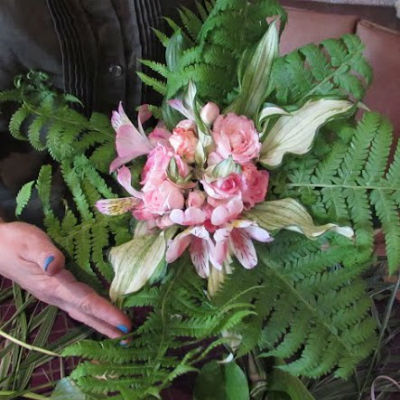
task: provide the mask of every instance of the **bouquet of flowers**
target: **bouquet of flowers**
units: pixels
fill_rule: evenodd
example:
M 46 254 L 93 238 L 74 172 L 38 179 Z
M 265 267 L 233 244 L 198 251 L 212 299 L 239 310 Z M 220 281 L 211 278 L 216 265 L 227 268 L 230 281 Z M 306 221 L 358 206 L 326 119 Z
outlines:
M 68 266 L 79 278 L 101 291 L 104 280 L 110 283 L 109 297 L 128 312 L 145 306 L 149 310 L 145 321 L 131 334 L 127 346 L 121 347 L 118 340 L 77 340 L 67 347 L 50 347 L 64 357 L 79 356 L 96 362 L 84 361 L 56 388 L 54 399 L 69 393 L 69 399 L 156 399 L 178 376 L 191 372 L 199 373 L 195 386 L 195 399 L 263 399 L 270 395 L 312 400 L 321 377 L 332 383 L 329 390 L 336 390 L 338 379 L 349 377 L 384 339 L 385 323 L 378 337 L 363 274 L 374 262 L 374 234 L 377 229 L 385 236 L 389 272 L 396 272 L 400 263 L 399 173 L 400 149 L 390 154 L 393 141 L 390 123 L 380 115 L 367 110 L 361 100 L 372 77 L 371 69 L 362 56 L 363 46 L 357 37 L 350 35 L 301 48 L 286 56 L 279 57 L 279 36 L 286 23 L 286 12 L 273 0 L 218 0 L 197 5 L 197 12 L 181 8 L 182 27 L 170 19 L 166 19 L 173 32 L 170 36 L 154 31 L 166 48 L 166 64 L 144 59 L 143 65 L 161 75 L 161 80 L 140 71 L 141 80 L 163 96 L 160 104 L 140 106 L 136 125 L 132 122 L 121 104 L 111 117 L 95 113 L 88 119 L 69 106 L 78 99 L 54 92 L 42 74 L 32 73 L 16 80 L 16 89 L 0 94 L 0 102 L 13 101 L 21 104 L 10 121 L 10 132 L 18 139 L 28 140 L 36 150 L 47 151 L 59 165 L 68 191 L 62 216 L 52 210 L 52 165 L 42 166 L 38 179 L 23 186 L 17 200 L 17 215 L 21 215 L 35 189 L 42 203 L 46 230 L 67 256 Z M 364 394 L 371 382 L 373 367 L 366 367 L 365 379 L 355 390 Z M 374 364 L 378 353 L 376 349 L 370 365 Z
M 352 239 L 354 230 L 331 223 L 316 227 L 305 208 L 297 201 L 289 198 L 265 202 L 270 174 L 265 167 L 277 168 L 287 153 L 301 155 L 308 152 L 318 129 L 329 120 L 349 111 L 354 105 L 347 100 L 325 99 L 309 101 L 299 109 L 291 113 L 275 105 L 261 106 L 265 100 L 262 95 L 254 96 L 256 88 L 265 87 L 260 93 L 265 92 L 269 74 L 278 46 L 278 33 L 273 23 L 258 46 L 244 77 L 251 76 L 252 81 L 247 98 L 228 106 L 226 113 L 221 113 L 219 106 L 211 101 L 202 106 L 197 99 L 195 85 L 191 82 L 184 100 L 174 99 L 167 103 L 184 117 L 170 132 L 162 121 L 147 135 L 142 126 L 151 116 L 147 105 L 140 107 L 137 129 L 125 114 L 122 104 L 113 114 L 112 125 L 116 133 L 116 149 L 118 156 L 110 165 L 110 172 L 115 172 L 119 183 L 131 197 L 98 201 L 96 205 L 101 213 L 113 216 L 129 211 L 140 224 L 133 240 L 111 251 L 111 260 L 116 274 L 110 292 L 112 300 L 141 289 L 164 258 L 169 263 L 175 262 L 188 248 L 193 266 L 202 278 L 208 278 L 210 294 L 216 293 L 225 273 L 230 273 L 233 255 L 245 269 L 252 269 L 258 265 L 257 253 L 252 240 L 268 244 L 273 240 L 269 230 L 275 232 L 280 229 L 296 230 L 314 238 L 332 230 Z M 141 174 L 140 191 L 132 187 L 132 174 L 127 165 L 143 154 L 148 156 Z M 144 235 L 154 235 L 155 230 L 160 239 L 147 249 L 149 263 L 144 262 L 146 255 L 138 251 Z M 258 110 L 254 121 L 241 113 L 250 109 Z M 133 260 L 139 256 L 141 266 L 137 269 Z M 272 117 L 277 117 L 273 128 L 268 126 Z

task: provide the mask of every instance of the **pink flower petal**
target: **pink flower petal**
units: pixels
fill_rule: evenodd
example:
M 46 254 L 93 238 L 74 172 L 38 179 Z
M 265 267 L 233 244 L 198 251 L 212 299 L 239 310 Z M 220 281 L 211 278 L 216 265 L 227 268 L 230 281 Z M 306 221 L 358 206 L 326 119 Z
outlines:
M 95 205 L 99 212 L 103 213 L 102 214 L 114 216 L 123 214 L 131 210 L 140 203 L 140 200 L 133 197 L 128 198 L 110 199 L 103 200 L 99 200 Z
M 208 277 L 210 272 L 209 263 L 209 244 L 206 240 L 195 237 L 193 237 L 191 244 L 189 249 L 192 262 L 196 269 L 196 270 L 200 277 L 204 278 Z
M 177 99 L 173 99 L 168 101 L 169 106 L 176 110 L 186 117 L 187 118 L 191 120 L 195 120 L 195 116 L 194 116 L 193 112 L 186 108 L 181 100 Z
M 140 134 L 140 132 L 132 125 L 123 125 L 117 130 L 116 141 L 116 145 L 117 153 L 119 157 L 131 157 L 131 160 L 139 156 L 147 154 L 152 150 L 152 146 L 150 142 L 146 136 Z
M 216 226 L 219 226 L 225 224 L 229 219 L 230 214 L 229 213 L 226 207 L 222 205 L 215 208 L 212 213 L 211 218 L 211 223 Z
M 273 240 L 270 235 L 267 231 L 255 225 L 253 225 L 246 228 L 244 229 L 249 235 L 251 238 L 260 242 L 267 243 L 273 241 Z
M 251 269 L 255 267 L 258 263 L 257 254 L 254 245 L 252 241 L 246 232 L 242 229 L 234 229 L 231 234 L 230 238 L 232 246 L 231 246 L 234 254 L 242 266 L 247 269 Z
M 191 242 L 192 238 L 190 231 L 191 230 L 187 230 L 176 236 L 173 240 L 169 242 L 168 248 L 166 252 L 166 259 L 167 263 L 172 263 L 182 255 Z
M 112 161 L 111 165 L 110 163 L 109 172 L 111 173 L 115 172 L 117 169 L 126 164 L 132 160 L 133 159 L 129 156 L 130 157 L 118 157 Z
M 123 108 L 122 103 L 121 101 L 119 104 L 118 111 L 113 111 L 111 121 L 113 127 L 116 132 L 122 125 L 133 125 L 129 118 L 127 116 Z
M 172 210 L 170 214 L 170 218 L 175 224 L 188 226 L 193 225 L 197 225 L 201 224 L 205 221 L 206 217 L 205 213 L 201 209 L 193 207 L 189 207 L 184 211 L 178 209 Z
M 152 116 L 152 114 L 150 110 L 149 111 L 149 106 L 148 104 L 144 104 L 140 106 L 138 112 L 138 120 L 140 124 L 143 124 L 149 120 Z
M 132 179 L 130 170 L 125 165 L 118 170 L 117 175 L 117 179 L 120 185 L 130 194 L 135 197 L 140 199 L 143 197 L 142 193 L 133 188 L 131 183 Z

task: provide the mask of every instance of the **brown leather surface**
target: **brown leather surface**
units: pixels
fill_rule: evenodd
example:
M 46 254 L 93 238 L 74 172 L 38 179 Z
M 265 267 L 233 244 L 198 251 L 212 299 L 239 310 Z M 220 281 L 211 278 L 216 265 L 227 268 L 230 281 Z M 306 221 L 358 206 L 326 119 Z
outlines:
M 392 29 L 400 31 L 400 19 L 396 18 L 395 8 L 392 6 L 381 6 L 361 5 L 345 4 L 315 1 L 293 0 L 280 0 L 281 4 L 285 7 L 292 7 L 316 11 L 322 13 L 327 13 L 341 15 L 350 15 L 357 16 L 360 20 L 363 19 L 368 20 Z
M 368 21 L 362 20 L 357 27 L 357 32 L 366 46 L 365 55 L 372 66 L 374 71 L 374 81 L 366 96 L 365 102 L 372 110 L 377 111 L 389 117 L 395 127 L 395 134 L 400 138 L 400 32 L 394 31 L 375 24 Z
M 309 43 L 318 43 L 327 38 L 336 38 L 348 33 L 355 33 L 358 17 L 350 15 L 340 15 L 316 12 L 290 7 L 285 7 L 288 13 L 288 23 L 281 39 L 280 51 L 282 55 L 286 54 L 299 47 Z

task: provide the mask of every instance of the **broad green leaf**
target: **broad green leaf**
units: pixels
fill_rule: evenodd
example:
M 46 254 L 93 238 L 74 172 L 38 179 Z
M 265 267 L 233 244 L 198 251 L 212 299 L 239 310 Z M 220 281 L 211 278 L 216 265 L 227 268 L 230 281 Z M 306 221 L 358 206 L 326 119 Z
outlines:
M 73 382 L 73 381 L 67 378 L 63 378 L 57 384 L 57 385 L 50 398 L 52 400 L 88 400 L 88 398 Z
M 341 227 L 335 224 L 331 223 L 319 226 L 315 225 L 312 218 L 303 205 L 291 198 L 279 200 L 263 202 L 255 207 L 245 215 L 256 222 L 261 226 L 269 231 L 276 231 L 285 229 L 301 233 L 311 239 L 315 239 L 328 231 L 333 231 L 351 239 L 354 235 L 353 229 L 349 227 Z
M 125 295 L 139 291 L 152 277 L 155 272 L 159 270 L 160 264 L 164 262 L 167 241 L 174 235 L 174 229 L 157 233 L 152 235 L 140 236 L 135 237 L 130 241 L 120 246 L 111 249 L 109 258 L 114 270 L 115 275 L 110 288 L 110 298 L 114 301 Z
M 249 389 L 246 376 L 239 366 L 233 362 L 226 364 L 220 364 L 215 361 L 212 361 L 204 366 L 201 370 L 195 384 L 194 393 L 194 400 L 249 400 Z
M 34 185 L 35 181 L 31 181 L 22 186 L 22 187 L 19 192 L 16 199 L 16 209 L 15 213 L 17 217 L 21 215 L 24 209 L 28 203 L 31 197 L 33 185 Z
M 291 400 L 316 400 L 312 395 L 307 389 L 300 379 L 284 371 L 278 369 L 274 369 L 274 371 L 270 374 L 268 378 L 269 382 L 269 391 L 274 392 L 284 393 L 288 395 Z
M 303 155 L 310 151 L 314 139 L 320 127 L 326 123 L 332 118 L 348 111 L 353 107 L 352 103 L 346 100 L 322 99 L 307 102 L 303 107 L 287 116 L 281 116 L 267 135 L 262 147 L 260 159 L 261 163 L 268 167 L 276 167 L 280 165 L 285 154 L 290 153 L 298 155 Z
M 239 95 L 230 109 L 239 114 L 243 114 L 249 117 L 253 117 L 258 111 L 264 101 L 267 94 L 267 88 L 269 83 L 269 79 L 273 63 L 278 55 L 278 47 L 279 37 L 276 25 L 276 20 L 269 27 L 269 28 L 259 43 L 251 60 L 244 72 L 243 77 L 240 83 L 240 91 Z

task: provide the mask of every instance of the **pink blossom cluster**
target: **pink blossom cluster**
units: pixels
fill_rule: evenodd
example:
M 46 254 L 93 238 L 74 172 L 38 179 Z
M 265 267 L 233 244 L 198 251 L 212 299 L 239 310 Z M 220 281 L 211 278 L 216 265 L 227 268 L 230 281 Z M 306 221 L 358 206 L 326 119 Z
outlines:
M 113 113 L 112 124 L 116 132 L 116 148 L 118 156 L 110 166 L 111 173 L 116 171 L 119 182 L 132 197 L 121 199 L 101 200 L 96 204 L 100 212 L 113 215 L 130 211 L 137 220 L 146 222 L 149 228 L 165 229 L 174 226 L 181 226 L 181 231 L 169 242 L 166 256 L 167 262 L 174 262 L 188 248 L 192 261 L 201 277 L 208 277 L 212 267 L 220 270 L 235 256 L 245 268 L 253 268 L 257 263 L 257 255 L 252 239 L 262 242 L 270 242 L 270 235 L 251 221 L 242 218 L 242 214 L 264 200 L 267 192 L 269 177 L 268 171 L 257 169 L 256 163 L 260 153 L 261 145 L 254 122 L 246 117 L 230 113 L 223 115 L 216 104 L 208 103 L 201 110 L 201 121 L 208 127 L 209 145 L 205 148 L 200 141 L 199 128 L 194 117 L 182 120 L 170 133 L 161 122 L 148 136 L 141 125 L 151 116 L 146 107 L 142 106 L 139 112 L 137 129 L 127 117 L 121 105 L 118 111 Z M 126 165 L 137 157 L 147 154 L 147 159 L 141 175 L 140 190 L 133 188 L 130 169 Z M 198 154 L 206 155 L 200 161 Z

